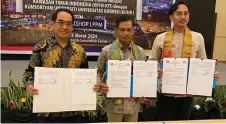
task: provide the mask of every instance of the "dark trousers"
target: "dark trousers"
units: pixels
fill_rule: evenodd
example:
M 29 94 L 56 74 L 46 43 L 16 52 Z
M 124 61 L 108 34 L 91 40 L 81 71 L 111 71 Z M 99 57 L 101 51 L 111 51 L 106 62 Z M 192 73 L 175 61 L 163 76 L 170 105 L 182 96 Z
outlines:
M 191 97 L 183 97 L 179 98 L 171 97 L 160 94 L 158 96 L 157 104 L 156 102 L 157 108 L 157 118 L 159 121 L 163 121 L 180 120 L 188 120 L 189 118 L 191 108 L 193 100 L 193 98 Z

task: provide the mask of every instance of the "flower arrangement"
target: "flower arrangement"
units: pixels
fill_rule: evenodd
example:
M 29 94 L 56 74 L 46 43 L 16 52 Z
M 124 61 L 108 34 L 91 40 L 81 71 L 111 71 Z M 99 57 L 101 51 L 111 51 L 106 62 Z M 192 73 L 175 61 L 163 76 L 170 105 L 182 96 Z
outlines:
M 1 90 L 1 102 L 4 107 L 4 108 L 8 108 L 12 110 L 22 111 L 27 112 L 31 112 L 32 110 L 32 101 L 31 97 L 27 94 L 26 90 L 21 87 L 18 79 L 17 83 L 11 79 L 11 70 L 8 75 L 8 79 L 9 79 L 7 91 L 5 91 L 2 87 Z
M 172 51 L 170 50 L 164 50 L 162 54 L 163 54 L 163 57 L 171 57 L 172 55 Z
M 221 115 L 221 117 L 223 117 L 223 113 L 226 112 L 226 86 L 222 85 L 217 85 L 214 91 L 212 92 L 214 92 L 214 96 L 212 97 L 194 97 L 193 104 L 193 109 L 198 110 L 204 110 L 206 112 L 212 112 L 214 110 L 219 110 L 219 111 Z
M 226 112 L 226 85 L 217 85 L 216 90 L 215 88 L 215 93 L 214 98 L 213 98 L 218 105 L 219 105 L 221 112 Z
M 203 108 L 204 108 L 206 112 L 210 112 L 213 108 L 218 108 L 219 110 L 219 106 L 213 98 L 211 98 L 207 97 L 205 100 L 205 102 L 203 104 Z

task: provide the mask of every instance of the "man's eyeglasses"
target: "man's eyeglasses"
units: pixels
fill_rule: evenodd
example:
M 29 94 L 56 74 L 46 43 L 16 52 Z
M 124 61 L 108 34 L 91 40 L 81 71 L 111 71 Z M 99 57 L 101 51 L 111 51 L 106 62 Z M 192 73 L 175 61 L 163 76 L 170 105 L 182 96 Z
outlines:
M 55 22 L 62 27 L 63 27 L 65 24 L 67 28 L 72 28 L 72 22 L 68 22 L 60 21 Z

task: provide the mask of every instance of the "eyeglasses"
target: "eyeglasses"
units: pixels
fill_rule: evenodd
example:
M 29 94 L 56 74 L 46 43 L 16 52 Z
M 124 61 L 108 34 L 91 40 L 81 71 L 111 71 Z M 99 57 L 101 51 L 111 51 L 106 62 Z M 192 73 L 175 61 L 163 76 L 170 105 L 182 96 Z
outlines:
M 191 14 L 188 12 L 183 12 L 185 13 L 181 12 L 175 12 L 175 15 L 181 17 L 182 17 L 182 15 L 185 17 L 189 16 Z
M 62 28 L 65 24 L 67 28 L 72 28 L 72 22 L 68 22 L 60 21 L 55 22 L 60 25 Z

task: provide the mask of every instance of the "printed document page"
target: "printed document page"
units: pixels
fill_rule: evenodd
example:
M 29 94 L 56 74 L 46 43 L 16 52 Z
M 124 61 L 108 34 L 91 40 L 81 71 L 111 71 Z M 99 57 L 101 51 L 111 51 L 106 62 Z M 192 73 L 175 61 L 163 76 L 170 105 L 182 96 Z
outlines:
M 107 80 L 107 84 L 109 87 L 109 91 L 107 95 L 107 97 L 130 97 L 130 93 L 131 73 L 131 64 L 132 64 L 130 60 L 121 60 L 123 61 L 117 60 L 108 60 L 108 73 L 107 71 L 108 76 Z
M 187 84 L 188 65 L 188 59 L 186 58 L 164 58 L 163 61 L 163 69 L 162 86 L 162 93 L 175 94 L 186 94 Z
M 157 70 L 158 62 L 156 61 L 134 61 L 133 64 L 133 97 L 156 97 L 157 89 L 157 79 L 158 75 Z
M 190 61 L 189 73 L 188 80 L 187 94 L 197 95 L 204 96 L 210 96 L 212 95 L 212 91 L 214 75 L 216 60 L 206 59 L 202 60 L 197 58 L 191 58 Z

